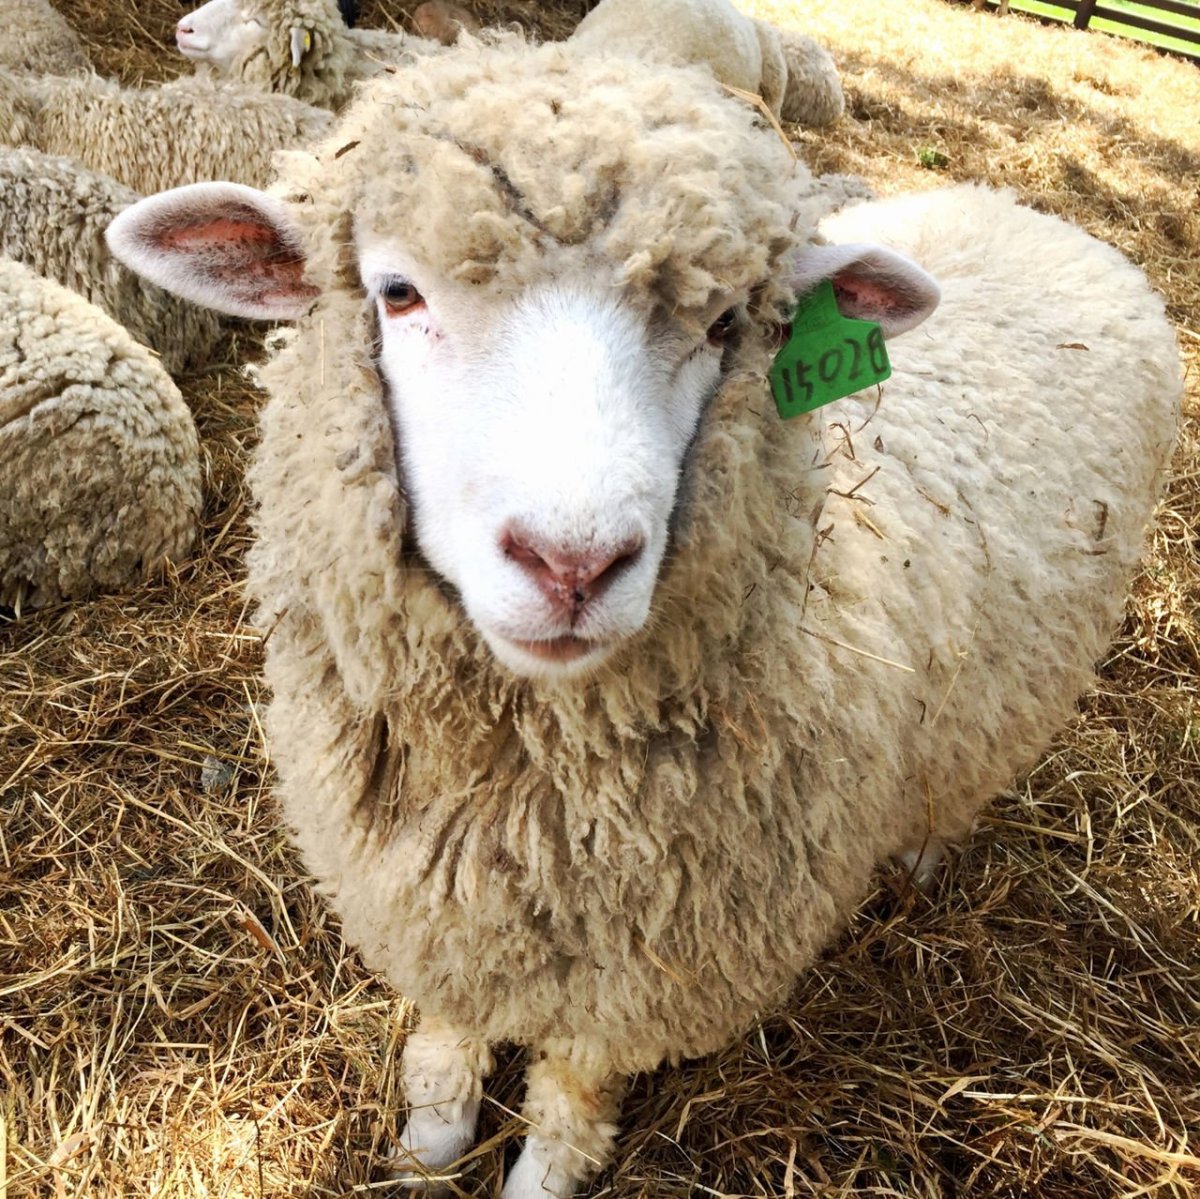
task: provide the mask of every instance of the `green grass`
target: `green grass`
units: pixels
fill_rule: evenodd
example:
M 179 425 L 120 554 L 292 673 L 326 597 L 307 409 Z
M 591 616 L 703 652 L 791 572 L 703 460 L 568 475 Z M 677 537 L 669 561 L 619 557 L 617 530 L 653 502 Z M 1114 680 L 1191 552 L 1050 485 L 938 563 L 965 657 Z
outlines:
M 1162 48 L 1200 57 L 1200 46 L 1195 43 L 1130 27 L 1111 19 L 1092 18 L 1089 29 L 1125 37 Z M 1128 0 L 1101 0 L 1101 6 L 1157 20 L 1185 30 L 1200 31 L 1200 18 L 1192 17 L 1163 12 L 1150 5 Z M 1055 20 L 1070 22 L 1074 15 L 1060 5 L 1039 0 L 1013 0 L 1012 9 Z

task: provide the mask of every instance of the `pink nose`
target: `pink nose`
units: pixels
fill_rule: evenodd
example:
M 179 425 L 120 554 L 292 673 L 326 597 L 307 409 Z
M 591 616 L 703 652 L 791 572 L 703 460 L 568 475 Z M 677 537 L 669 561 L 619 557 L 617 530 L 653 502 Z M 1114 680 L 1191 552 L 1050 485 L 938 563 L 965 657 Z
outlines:
M 176 36 L 190 34 L 194 32 L 193 28 L 187 23 L 187 19 L 185 18 L 178 23 L 176 29 Z
M 501 535 L 500 546 L 505 555 L 522 569 L 552 606 L 573 618 L 579 615 L 585 605 L 609 586 L 641 554 L 645 540 L 635 535 L 613 548 L 579 550 L 546 542 L 517 526 L 511 526 Z

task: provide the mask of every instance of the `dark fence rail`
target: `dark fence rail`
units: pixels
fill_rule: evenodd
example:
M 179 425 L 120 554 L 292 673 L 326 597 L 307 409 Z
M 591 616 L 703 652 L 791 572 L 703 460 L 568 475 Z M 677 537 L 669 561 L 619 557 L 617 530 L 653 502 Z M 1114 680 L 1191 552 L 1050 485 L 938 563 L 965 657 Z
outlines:
M 1137 8 L 1155 13 L 1153 17 L 1142 11 L 1134 11 L 1097 0 L 1047 0 L 1043 3 L 1030 3 L 1026 0 L 1013 0 L 1010 7 L 1052 22 L 1071 21 L 1077 29 L 1095 28 L 1095 21 L 1108 22 L 1119 28 L 1106 28 L 1104 32 L 1127 36 L 1166 52 L 1178 54 L 1200 64 L 1200 4 L 1186 0 L 1137 0 Z M 1162 45 L 1162 38 L 1174 39 L 1175 45 Z

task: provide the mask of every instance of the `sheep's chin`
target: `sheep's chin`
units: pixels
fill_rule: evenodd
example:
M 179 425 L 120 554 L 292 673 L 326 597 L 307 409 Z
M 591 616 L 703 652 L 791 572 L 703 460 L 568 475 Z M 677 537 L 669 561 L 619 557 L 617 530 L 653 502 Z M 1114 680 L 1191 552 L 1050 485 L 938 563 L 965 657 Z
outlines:
M 484 639 L 498 661 L 506 668 L 518 676 L 546 682 L 568 682 L 589 677 L 612 655 L 620 642 L 616 641 L 597 642 L 574 638 L 560 637 L 543 643 L 518 641 L 481 628 Z

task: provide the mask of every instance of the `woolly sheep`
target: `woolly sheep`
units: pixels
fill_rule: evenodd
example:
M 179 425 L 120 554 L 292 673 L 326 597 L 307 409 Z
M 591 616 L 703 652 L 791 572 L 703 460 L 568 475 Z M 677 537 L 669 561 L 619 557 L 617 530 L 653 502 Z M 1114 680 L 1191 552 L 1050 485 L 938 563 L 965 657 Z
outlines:
M 656 0 L 652 5 L 640 0 L 603 0 L 582 19 L 570 40 L 594 52 L 621 54 L 679 65 L 707 64 L 720 82 L 760 96 L 775 116 L 812 126 L 830 124 L 844 112 L 844 95 L 832 57 L 815 41 L 743 15 L 727 0 Z
M 186 554 L 194 540 L 201 503 L 199 449 L 194 422 L 175 385 L 150 354 L 104 313 L 73 292 L 13 262 L 0 260 L 0 547 L 0 604 L 10 607 L 36 606 L 126 585 Z
M 66 75 L 89 72 L 92 68 L 88 55 L 79 36 L 61 14 L 46 0 L 0 0 L 0 27 L 5 32 L 0 40 L 0 68 L 40 74 Z
M 330 113 L 284 96 L 272 96 L 250 88 L 216 87 L 209 82 L 187 79 L 147 89 L 126 89 L 97 77 L 32 79 L 0 71 L 0 144 L 28 144 L 48 154 L 70 157 L 142 194 L 197 180 L 220 177 L 258 186 L 270 179 L 272 153 L 279 148 L 305 144 L 322 136 L 330 126 Z
M 868 893 L 876 864 L 965 834 L 980 806 L 1032 762 L 1067 719 L 1118 619 L 1173 437 L 1182 380 L 1161 302 L 1119 253 L 1005 195 L 967 187 L 853 207 L 815 231 L 811 180 L 753 108 L 723 93 L 705 72 L 588 55 L 570 46 L 468 45 L 372 85 L 315 154 L 288 154 L 270 194 L 214 183 L 146 199 L 113 222 L 113 249 L 152 278 L 229 311 L 298 321 L 263 372 L 269 396 L 252 484 L 259 505 L 250 584 L 268 640 L 269 734 L 285 816 L 353 944 L 423 1011 L 402 1062 L 410 1112 L 395 1166 L 409 1183 L 452 1164 L 470 1145 L 494 1042 L 528 1045 L 527 1143 L 505 1182 L 504 1199 L 564 1197 L 610 1156 L 624 1075 L 718 1048 L 779 1001 Z M 893 378 L 826 411 L 781 422 L 764 381 L 794 296 L 831 277 L 840 308 L 895 335 L 929 315 L 938 294 L 943 302 L 917 332 L 892 342 Z
M 56 280 L 101 308 L 136 339 L 159 353 L 163 367 L 172 374 L 207 363 L 222 331 L 221 321 L 213 312 L 181 300 L 147 282 L 112 258 L 103 237 L 113 217 L 138 199 L 138 194 L 109 178 L 89 171 L 71 159 L 51 156 L 26 148 L 0 149 L 0 256 L 23 263 L 36 273 Z
M 651 6 L 640 0 L 602 0 L 580 23 L 570 39 L 583 49 L 678 64 L 707 64 L 721 82 L 760 95 L 774 114 L 808 125 L 825 125 L 837 119 L 844 111 L 844 96 L 831 56 L 812 39 L 784 32 L 740 14 L 727 0 L 658 0 Z M 436 24 L 439 41 L 408 38 L 401 34 L 346 29 L 331 0 L 210 0 L 178 23 L 176 37 L 181 52 L 215 77 L 230 78 L 335 108 L 344 104 L 354 81 L 375 75 L 385 66 L 412 62 L 414 57 L 436 52 L 450 38 L 446 20 Z
M 175 38 L 180 52 L 194 63 L 198 74 L 215 79 L 231 79 L 270 92 L 290 95 L 314 105 L 339 108 L 348 100 L 354 82 L 375 75 L 388 66 L 439 50 L 439 44 L 388 31 L 349 29 L 336 0 L 210 0 L 178 21 Z

